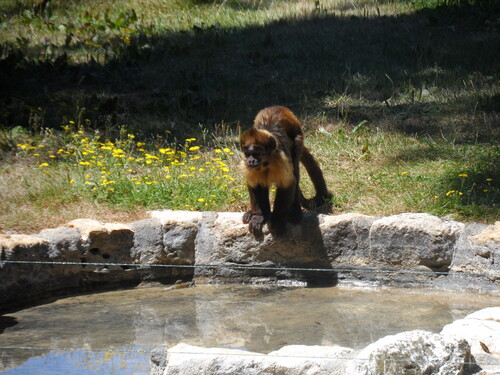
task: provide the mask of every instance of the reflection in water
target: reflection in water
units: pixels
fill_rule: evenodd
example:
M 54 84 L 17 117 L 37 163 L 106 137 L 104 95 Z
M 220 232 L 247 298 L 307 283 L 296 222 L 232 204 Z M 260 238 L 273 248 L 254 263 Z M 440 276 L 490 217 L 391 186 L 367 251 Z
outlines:
M 149 352 L 158 345 L 172 346 L 180 342 L 209 347 L 236 347 L 264 353 L 292 344 L 319 345 L 339 345 L 359 349 L 384 336 L 408 330 L 423 329 L 438 332 L 446 324 L 484 307 L 500 305 L 500 297 L 447 293 L 422 290 L 324 288 L 310 289 L 291 289 L 243 286 L 205 286 L 167 291 L 162 288 L 135 289 L 74 297 L 9 314 L 1 320 L 8 323 L 0 337 L 0 370 L 7 374 L 134 374 L 149 374 Z

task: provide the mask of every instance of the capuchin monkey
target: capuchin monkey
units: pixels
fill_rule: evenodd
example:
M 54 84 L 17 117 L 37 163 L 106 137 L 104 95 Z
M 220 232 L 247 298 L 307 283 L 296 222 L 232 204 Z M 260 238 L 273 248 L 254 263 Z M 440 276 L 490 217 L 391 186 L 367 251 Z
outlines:
M 243 223 L 249 224 L 249 231 L 256 237 L 261 237 L 263 225 L 267 223 L 271 233 L 281 237 L 285 232 L 287 222 L 295 224 L 300 223 L 302 216 L 302 205 L 306 208 L 314 208 L 323 205 L 331 196 L 327 189 L 323 174 L 317 162 L 305 146 L 302 128 L 299 120 L 288 108 L 280 106 L 264 108 L 257 114 L 252 128 L 243 133 L 240 139 L 240 145 L 243 156 L 241 166 L 249 191 L 251 208 L 243 216 Z M 316 193 L 315 197 L 309 200 L 305 199 L 299 188 L 299 160 L 303 164 L 313 183 Z M 276 186 L 276 195 L 272 212 L 269 197 L 269 190 L 271 186 Z

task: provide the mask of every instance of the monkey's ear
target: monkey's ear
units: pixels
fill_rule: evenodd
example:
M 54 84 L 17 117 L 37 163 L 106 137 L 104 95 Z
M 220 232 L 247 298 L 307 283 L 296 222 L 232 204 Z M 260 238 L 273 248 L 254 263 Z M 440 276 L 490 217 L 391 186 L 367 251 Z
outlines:
M 270 136 L 266 145 L 266 149 L 270 151 L 274 150 L 277 146 L 277 145 L 276 141 L 274 137 Z

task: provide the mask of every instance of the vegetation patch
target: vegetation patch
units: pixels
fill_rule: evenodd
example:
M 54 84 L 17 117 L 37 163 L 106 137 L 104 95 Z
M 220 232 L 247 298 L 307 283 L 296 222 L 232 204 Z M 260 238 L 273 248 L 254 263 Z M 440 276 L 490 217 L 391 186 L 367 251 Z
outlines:
M 320 161 L 333 196 L 334 212 L 356 211 L 373 215 L 420 211 L 484 222 L 498 220 L 499 189 L 500 91 L 498 63 L 500 46 L 499 3 L 492 1 L 421 1 L 341 0 L 301 1 L 258 0 L 145 2 L 141 0 L 112 1 L 0 0 L 0 181 L 2 230 L 28 230 L 60 224 L 76 216 L 123 218 L 148 209 L 245 210 L 248 199 L 238 168 L 237 137 L 262 107 L 278 104 L 290 107 L 304 123 L 307 145 Z M 307 196 L 313 193 L 305 173 L 302 183 Z

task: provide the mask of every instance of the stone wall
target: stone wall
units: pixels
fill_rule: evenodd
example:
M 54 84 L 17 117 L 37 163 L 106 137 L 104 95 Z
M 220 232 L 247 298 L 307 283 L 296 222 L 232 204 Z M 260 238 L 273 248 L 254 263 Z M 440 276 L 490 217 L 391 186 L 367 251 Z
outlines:
M 34 235 L 0 234 L 0 307 L 4 310 L 20 304 L 32 303 L 38 299 L 99 288 L 113 288 L 139 284 L 144 281 L 174 282 L 178 280 L 195 280 L 199 282 L 224 282 L 285 283 L 298 281 L 310 284 L 364 283 L 378 285 L 423 285 L 443 289 L 469 290 L 498 293 L 500 284 L 500 221 L 493 225 L 467 224 L 445 220 L 431 215 L 409 213 L 379 218 L 359 214 L 327 215 L 305 214 L 301 225 L 289 226 L 285 238 L 274 238 L 268 231 L 260 241 L 248 234 L 247 226 L 241 223 L 241 213 L 231 213 L 172 211 L 153 211 L 149 219 L 129 224 L 113 224 L 84 219 L 75 220 L 60 228 L 44 230 Z

